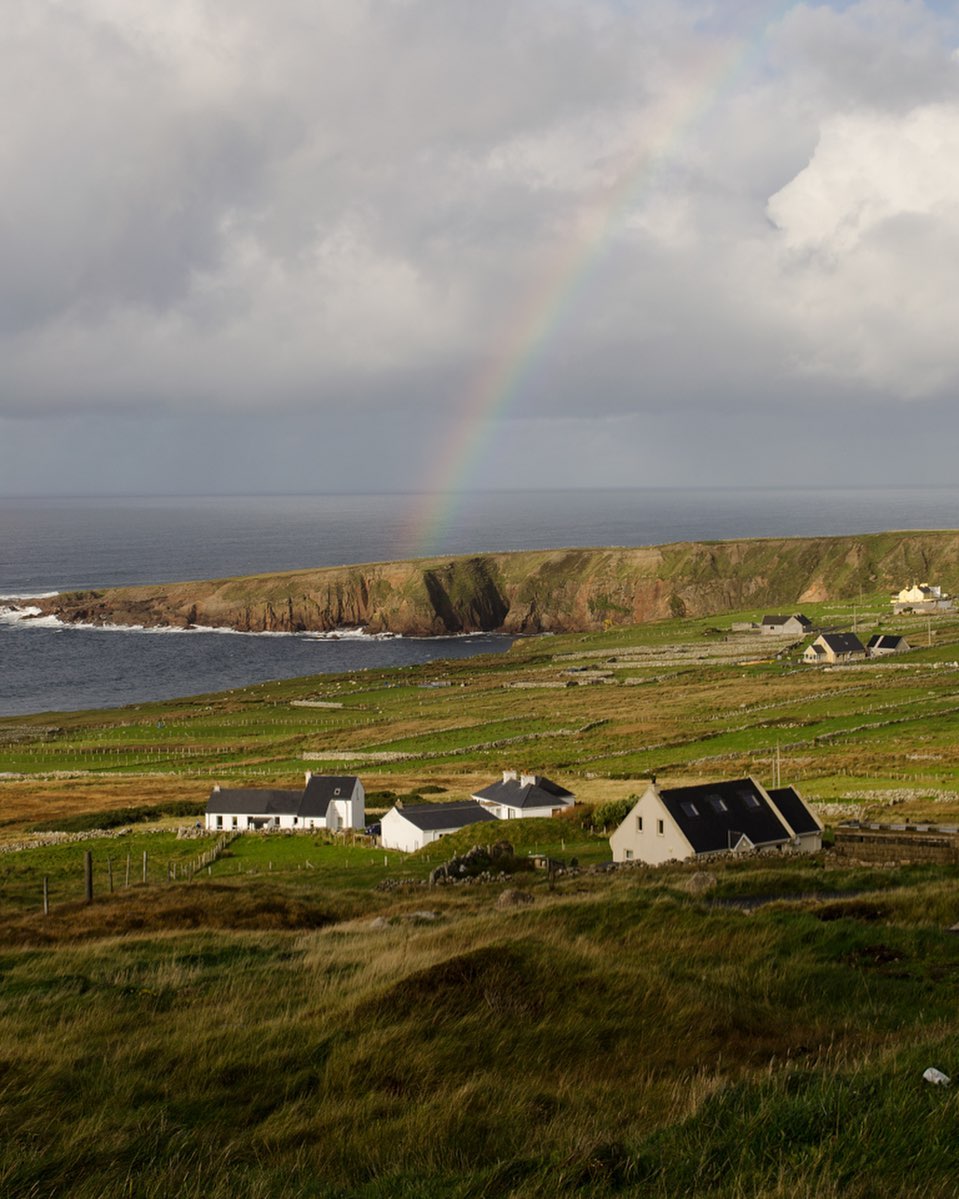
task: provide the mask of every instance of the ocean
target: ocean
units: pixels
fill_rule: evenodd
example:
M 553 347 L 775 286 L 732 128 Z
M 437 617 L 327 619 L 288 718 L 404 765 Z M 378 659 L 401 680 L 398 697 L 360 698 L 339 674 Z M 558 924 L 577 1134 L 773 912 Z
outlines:
M 24 622 L 16 616 L 17 597 L 81 588 L 202 578 L 440 554 L 578 546 L 633 545 L 738 537 L 837 535 L 896 529 L 938 529 L 959 527 L 959 488 L 891 488 L 883 489 L 655 489 L 473 493 L 434 504 L 446 516 L 431 544 L 424 544 L 417 527 L 424 497 L 374 494 L 248 497 L 112 498 L 0 498 L 0 715 L 120 705 L 247 685 L 258 681 L 322 672 L 349 672 L 506 650 L 511 639 L 492 635 L 427 639 L 191 632 L 106 631 Z

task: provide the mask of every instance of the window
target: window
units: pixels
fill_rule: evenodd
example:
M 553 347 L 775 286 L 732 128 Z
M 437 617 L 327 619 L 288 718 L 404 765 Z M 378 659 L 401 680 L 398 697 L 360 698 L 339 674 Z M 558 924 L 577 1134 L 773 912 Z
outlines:
M 639 833 L 643 831 L 643 818 L 641 815 L 636 817 L 636 829 Z
M 664 835 L 664 820 L 658 818 L 657 823 L 657 835 Z
M 683 811 L 688 817 L 698 817 L 699 813 L 697 807 L 691 802 L 684 802 L 680 804 Z
M 709 796 L 709 803 L 715 813 L 720 814 L 728 811 L 728 808 L 724 800 L 719 795 Z
M 633 850 L 629 849 L 625 849 L 625 860 L 633 860 L 634 857 Z
M 235 814 L 231 819 L 231 826 L 234 830 L 238 828 L 238 818 Z
M 753 810 L 760 807 L 760 801 L 752 792 L 742 791 L 740 794 L 746 807 Z
M 223 815 L 217 815 L 216 820 L 216 829 L 223 829 Z

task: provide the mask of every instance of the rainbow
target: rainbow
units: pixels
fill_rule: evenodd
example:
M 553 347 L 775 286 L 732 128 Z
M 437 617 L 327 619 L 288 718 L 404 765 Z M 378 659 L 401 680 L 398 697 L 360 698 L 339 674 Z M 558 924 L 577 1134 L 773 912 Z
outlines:
M 434 554 L 463 503 L 465 493 L 509 409 L 518 399 L 528 378 L 575 306 L 590 276 L 606 256 L 623 221 L 701 121 L 758 58 L 770 28 L 797 0 L 782 0 L 769 6 L 753 37 L 706 54 L 657 112 L 656 135 L 640 134 L 641 147 L 614 184 L 599 189 L 583 207 L 575 224 L 575 233 L 540 274 L 506 320 L 503 336 L 481 369 L 466 388 L 452 435 L 436 456 L 439 465 L 434 477 L 414 502 L 407 540 L 418 557 Z

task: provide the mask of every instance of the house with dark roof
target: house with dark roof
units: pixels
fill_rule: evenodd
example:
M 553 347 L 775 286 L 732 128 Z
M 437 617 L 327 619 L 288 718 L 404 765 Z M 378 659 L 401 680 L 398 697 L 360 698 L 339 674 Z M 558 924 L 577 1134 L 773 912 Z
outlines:
M 868 657 L 873 658 L 899 653 L 908 652 L 911 648 L 907 640 L 904 636 L 889 634 L 875 634 L 869 640 L 866 647 Z
M 762 634 L 769 635 L 803 637 L 812 630 L 812 623 L 802 614 L 794 614 L 792 615 L 764 615 L 759 627 Z
M 455 802 L 408 805 L 397 804 L 384 815 L 381 822 L 381 843 L 384 848 L 411 852 L 470 825 L 497 820 L 495 816 L 474 800 L 470 799 Z
M 363 828 L 365 823 L 365 789 L 357 776 L 320 776 L 307 771 L 303 790 L 242 789 L 214 787 L 207 804 L 205 824 L 208 830 L 262 831 L 285 830 L 291 831 L 332 830 Z
M 803 661 L 810 664 L 834 664 L 866 658 L 866 648 L 855 633 L 823 633 L 803 652 Z
M 759 849 L 805 851 L 821 848 L 822 827 L 793 788 L 782 789 L 783 804 L 803 831 L 796 827 L 767 791 L 752 777 L 677 788 L 661 788 L 652 782 L 610 838 L 614 862 L 637 861 L 653 864 Z M 815 826 L 820 835 L 818 839 L 812 831 Z
M 516 771 L 504 770 L 501 781 L 493 783 L 473 794 L 472 798 L 498 819 L 511 819 L 537 817 L 549 817 L 575 804 L 575 794 L 543 776 L 524 774 L 517 775 Z

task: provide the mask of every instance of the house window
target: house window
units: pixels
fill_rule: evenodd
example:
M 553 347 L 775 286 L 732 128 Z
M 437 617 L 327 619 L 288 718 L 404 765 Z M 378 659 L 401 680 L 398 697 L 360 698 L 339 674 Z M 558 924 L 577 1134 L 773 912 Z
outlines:
M 216 820 L 216 829 L 223 829 L 223 815 L 217 815 Z
M 756 809 L 760 807 L 760 802 L 754 794 L 750 792 L 742 791 L 741 795 L 746 807 L 750 809 Z
M 728 810 L 725 802 L 720 796 L 712 796 L 709 801 L 712 808 L 717 814 L 724 813 Z
M 633 850 L 629 849 L 625 849 L 625 860 L 633 860 L 634 857 Z
M 682 811 L 689 817 L 696 817 L 700 814 L 697 808 L 692 802 L 683 802 L 681 805 Z
M 657 835 L 664 835 L 664 819 L 657 819 Z
M 238 818 L 235 814 L 231 819 L 231 826 L 234 830 L 238 828 Z
M 643 831 L 643 818 L 641 815 L 636 817 L 636 829 L 639 833 Z

